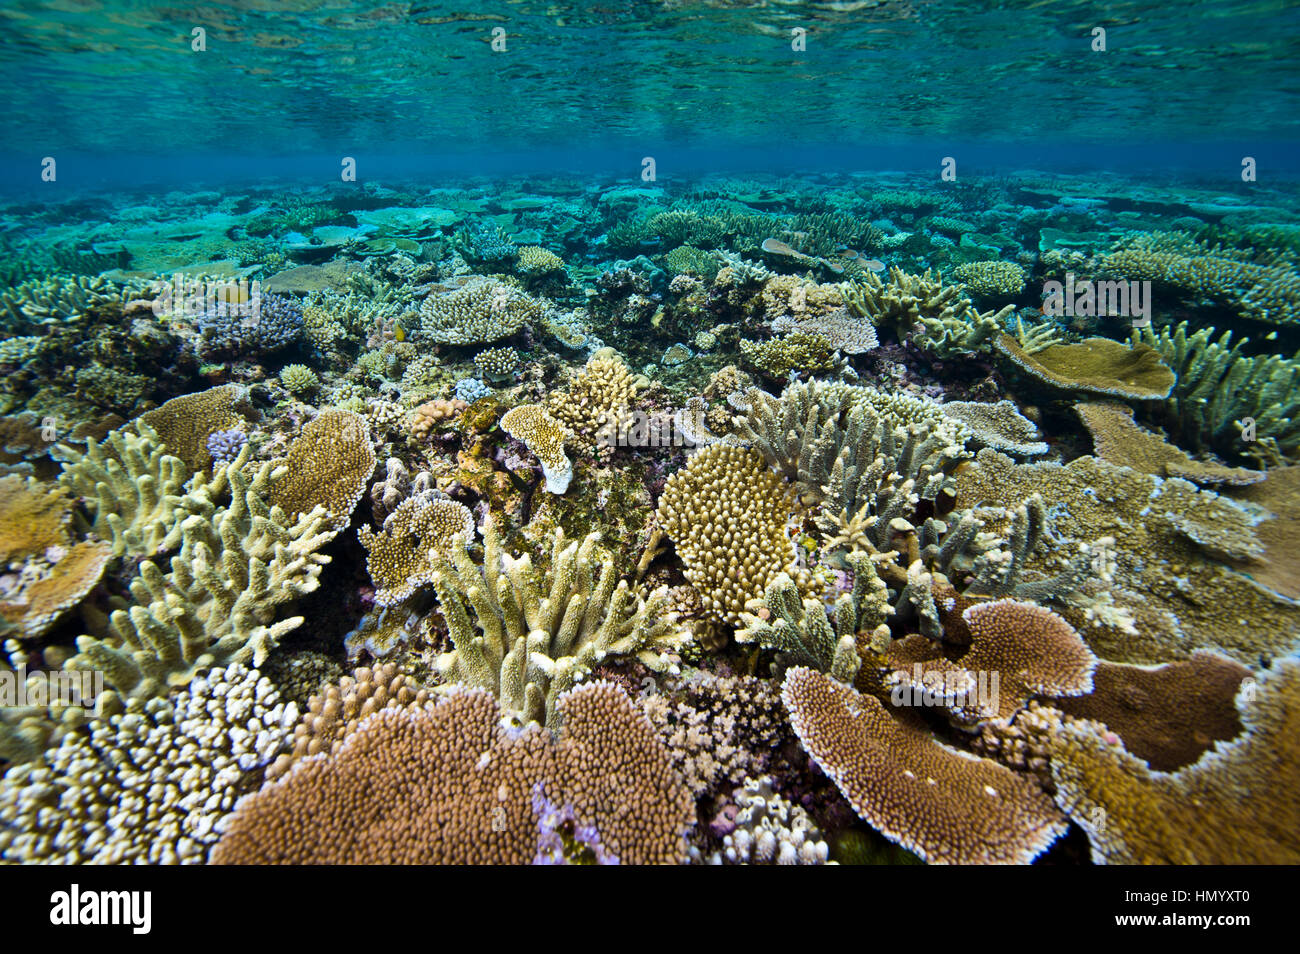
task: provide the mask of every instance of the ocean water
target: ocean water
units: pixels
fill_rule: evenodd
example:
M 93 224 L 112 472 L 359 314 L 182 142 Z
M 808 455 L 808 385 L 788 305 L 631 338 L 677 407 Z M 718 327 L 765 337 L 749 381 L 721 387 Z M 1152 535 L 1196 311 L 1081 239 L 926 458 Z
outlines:
M 7 90 L 0 179 L 0 861 L 178 863 L 1295 863 L 1300 857 L 1295 726 L 1300 670 L 1300 270 L 1300 10 L 1288 2 L 1149 3 L 815 2 L 208 3 L 193 9 L 132 0 L 18 0 L 0 9 L 0 81 Z

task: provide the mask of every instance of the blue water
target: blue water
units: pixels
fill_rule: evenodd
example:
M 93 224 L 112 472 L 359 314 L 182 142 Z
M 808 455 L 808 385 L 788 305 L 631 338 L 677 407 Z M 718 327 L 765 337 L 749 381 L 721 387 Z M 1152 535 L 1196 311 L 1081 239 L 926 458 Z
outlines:
M 1286 2 L 1103 3 L 873 1 L 820 3 L 758 2 L 573 3 L 532 0 L 510 3 L 209 3 L 194 11 L 161 3 L 18 0 L 0 12 L 0 80 L 7 92 L 1 168 L 10 187 L 31 176 L 44 155 L 66 159 L 61 184 L 268 175 L 330 177 L 344 154 L 361 160 L 360 175 L 637 168 L 643 156 L 655 156 L 664 175 L 733 168 L 770 170 L 924 168 L 951 154 L 970 172 L 1042 168 L 1123 169 L 1155 175 L 1173 168 L 1233 176 L 1242 156 L 1255 156 L 1270 173 L 1295 172 L 1300 115 L 1300 7 Z M 1097 27 L 1105 30 L 1105 52 L 1092 50 Z

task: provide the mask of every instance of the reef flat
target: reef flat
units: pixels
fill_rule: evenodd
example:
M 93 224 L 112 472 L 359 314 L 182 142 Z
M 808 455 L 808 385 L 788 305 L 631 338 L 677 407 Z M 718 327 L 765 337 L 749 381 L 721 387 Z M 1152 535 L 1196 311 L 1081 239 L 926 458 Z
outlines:
M 0 208 L 0 702 L 0 861 L 121 863 L 1295 863 L 1300 860 L 1300 602 L 1300 193 L 1282 186 L 1145 185 L 1117 176 L 1036 175 L 941 182 L 901 173 L 648 181 L 564 177 L 110 193 Z

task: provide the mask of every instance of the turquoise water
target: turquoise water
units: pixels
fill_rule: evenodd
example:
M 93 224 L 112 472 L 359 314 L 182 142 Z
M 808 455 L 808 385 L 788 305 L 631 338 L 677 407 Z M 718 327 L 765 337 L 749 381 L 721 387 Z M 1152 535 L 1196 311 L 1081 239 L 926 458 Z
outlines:
M 1300 5 L 1279 2 L 929 2 L 925 0 L 425 3 L 211 2 L 192 9 L 140 2 L 18 0 L 0 8 L 0 660 L 0 862 L 972 863 L 1295 863 L 1299 860 L 1300 562 Z

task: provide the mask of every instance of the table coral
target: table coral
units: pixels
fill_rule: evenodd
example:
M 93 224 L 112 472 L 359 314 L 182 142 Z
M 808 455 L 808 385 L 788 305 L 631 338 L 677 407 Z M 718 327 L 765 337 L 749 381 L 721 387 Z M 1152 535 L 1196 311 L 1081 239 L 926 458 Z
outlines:
M 544 405 L 520 405 L 507 412 L 500 419 L 501 429 L 510 436 L 519 439 L 538 459 L 542 466 L 547 492 L 561 494 L 566 492 L 573 475 L 573 467 L 565 451 L 565 442 L 568 432 L 562 423 L 550 414 Z
M 419 589 L 431 583 L 435 567 L 434 553 L 446 551 L 457 535 L 471 539 L 475 531 L 474 517 L 469 509 L 436 490 L 430 489 L 407 498 L 387 515 L 378 534 L 365 525 L 358 530 L 359 541 L 367 552 L 367 567 L 375 587 L 375 601 L 382 606 L 394 605 L 408 598 Z
M 1039 381 L 1062 390 L 1134 400 L 1156 400 L 1168 397 L 1175 382 L 1175 375 L 1160 359 L 1159 354 L 1151 347 L 1141 344 L 1131 346 L 1106 338 L 1090 338 L 1075 344 L 1055 344 L 1029 355 L 1011 335 L 998 335 L 995 343 L 997 350 L 1014 365 Z
M 501 725 L 495 699 L 485 690 L 463 690 L 420 709 L 386 708 L 373 715 L 350 734 L 336 752 L 302 759 L 290 773 L 240 803 L 212 857 L 215 863 L 474 863 L 527 864 L 538 858 L 542 832 L 533 796 L 537 788 L 553 804 L 571 806 L 580 824 L 593 826 L 605 848 L 622 863 L 680 863 L 686 859 L 685 833 L 694 821 L 694 807 L 649 724 L 622 691 L 603 681 L 576 688 L 560 701 L 566 719 L 557 739 L 539 725 L 511 731 Z
M 806 750 L 836 784 L 863 820 L 884 835 L 933 864 L 1029 863 L 1062 834 L 1067 826 L 1049 798 L 1029 779 L 997 763 L 954 750 L 937 741 L 919 718 L 908 712 L 891 714 L 882 703 L 811 669 L 795 668 L 786 674 L 783 695 L 793 726 Z
M 1095 722 L 1069 721 L 1047 736 L 1057 803 L 1089 835 L 1095 864 L 1294 864 L 1300 861 L 1300 805 L 1293 795 L 1300 783 L 1299 723 L 1300 660 L 1293 656 L 1282 657 L 1238 693 L 1236 703 L 1246 733 L 1228 743 L 1221 742 L 1194 763 L 1171 773 L 1153 770 Z
M 291 444 L 286 455 L 271 462 L 277 472 L 265 491 L 268 504 L 281 508 L 290 521 L 305 516 L 318 506 L 324 509 L 328 526 L 336 533 L 348 525 L 353 510 L 368 486 L 378 463 L 366 419 L 355 412 L 327 408 L 306 424 Z

